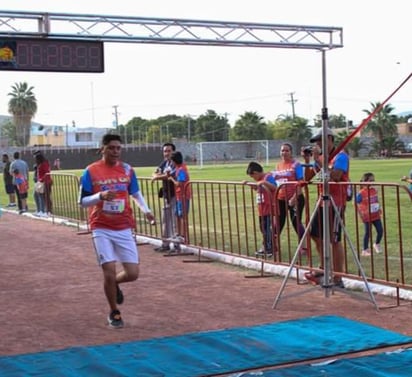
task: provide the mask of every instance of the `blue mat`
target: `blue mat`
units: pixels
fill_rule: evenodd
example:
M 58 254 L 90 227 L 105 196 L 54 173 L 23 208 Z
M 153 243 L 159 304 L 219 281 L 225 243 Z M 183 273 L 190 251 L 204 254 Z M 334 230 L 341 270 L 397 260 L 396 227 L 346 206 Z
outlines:
M 317 377 L 321 376 L 336 377 L 358 376 L 365 377 L 412 377 L 412 349 L 408 349 L 387 353 L 383 353 L 371 356 L 350 359 L 346 359 L 335 361 L 329 364 L 320 364 L 299 366 L 274 370 L 256 371 L 248 373 L 242 373 L 241 377 L 256 377 L 257 375 L 261 377 Z
M 185 377 L 208 376 L 301 361 L 387 346 L 406 344 L 412 342 L 412 338 L 373 326 L 336 316 L 318 316 L 303 319 L 253 326 L 198 333 L 194 333 L 173 337 L 158 338 L 140 341 L 87 347 L 77 347 L 55 351 L 0 357 L 0 373 L 1 377 L 32 376 L 54 376 L 77 377 L 82 376 L 115 377 L 119 376 L 160 377 Z

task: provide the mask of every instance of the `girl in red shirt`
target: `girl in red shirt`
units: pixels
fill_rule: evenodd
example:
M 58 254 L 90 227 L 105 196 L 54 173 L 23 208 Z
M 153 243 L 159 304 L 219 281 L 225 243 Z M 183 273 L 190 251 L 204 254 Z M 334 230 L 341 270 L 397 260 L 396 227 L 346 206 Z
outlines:
M 361 181 L 368 184 L 363 185 L 356 197 L 357 210 L 364 224 L 363 249 L 361 253 L 362 256 L 371 256 L 371 250 L 369 247 L 369 243 L 371 236 L 372 224 L 377 232 L 375 243 L 373 244 L 373 248 L 376 253 L 380 253 L 381 251 L 380 243 L 383 236 L 383 227 L 381 219 L 381 210 L 379 202 L 377 189 L 367 183 L 376 181 L 375 180 L 374 174 L 369 172 L 364 174 Z
M 292 224 L 300 241 L 303 236 L 305 229 L 302 223 L 302 216 L 305 205 L 305 199 L 298 182 L 304 180 L 304 175 L 303 168 L 300 162 L 293 157 L 293 149 L 291 143 L 283 143 L 281 146 L 280 153 L 281 161 L 277 164 L 276 169 L 272 173 L 279 187 L 277 197 L 278 223 L 279 235 L 282 231 L 286 222 L 287 212 L 289 214 Z M 308 252 L 305 246 L 299 251 L 303 256 Z

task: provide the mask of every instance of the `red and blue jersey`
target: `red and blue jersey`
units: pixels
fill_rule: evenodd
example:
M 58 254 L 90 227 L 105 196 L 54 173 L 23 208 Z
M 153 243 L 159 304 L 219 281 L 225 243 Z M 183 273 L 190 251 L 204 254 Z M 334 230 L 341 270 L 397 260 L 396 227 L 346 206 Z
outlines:
M 273 212 L 272 210 L 274 207 L 275 190 L 271 191 L 267 188 L 260 185 L 257 187 L 256 200 L 258 211 L 259 216 L 267 216 L 272 214 Z M 271 173 L 267 173 L 262 180 L 272 184 L 276 186 L 277 185 L 276 181 L 274 177 Z
M 19 194 L 24 194 L 28 192 L 28 182 L 24 175 L 20 173 L 16 174 L 14 174 L 15 183 L 17 187 Z
M 89 208 L 89 215 L 90 227 L 92 230 L 98 228 L 103 228 L 115 230 L 121 230 L 135 227 L 132 209 L 130 203 L 130 196 L 138 192 L 139 187 L 136 175 L 132 167 L 128 164 L 120 161 L 114 166 L 107 165 L 102 159 L 89 165 L 85 170 L 81 178 L 81 190 L 80 192 L 81 198 L 86 196 L 91 195 L 108 190 L 116 192 L 116 197 L 111 201 L 101 201 Z
M 272 173 L 275 178 L 277 183 L 280 187 L 277 195 L 278 199 L 283 200 L 288 200 L 295 194 L 297 185 L 293 184 L 287 184 L 287 182 L 300 181 L 304 180 L 303 168 L 299 161 L 292 160 L 287 162 L 283 161 L 277 164 L 276 169 Z
M 329 166 L 329 170 L 341 170 L 343 173 L 341 178 L 341 182 L 349 182 L 349 156 L 345 152 L 341 151 L 330 161 Z M 341 185 L 335 184 L 329 184 L 329 192 L 335 203 L 336 207 L 343 207 L 346 205 L 347 197 L 347 191 L 348 185 L 342 184 Z
M 175 176 L 176 174 L 176 181 L 180 184 L 175 188 L 176 200 L 182 201 L 183 197 L 183 189 L 184 191 L 184 198 L 188 201 L 191 197 L 191 189 L 190 185 L 186 184 L 189 182 L 190 178 L 188 170 L 187 165 L 183 163 L 183 164 L 177 166 Z
M 371 186 L 363 187 L 359 192 L 356 197 L 357 209 L 362 221 L 366 223 L 375 221 L 381 218 L 381 210 L 378 197 L 378 193 L 376 189 Z

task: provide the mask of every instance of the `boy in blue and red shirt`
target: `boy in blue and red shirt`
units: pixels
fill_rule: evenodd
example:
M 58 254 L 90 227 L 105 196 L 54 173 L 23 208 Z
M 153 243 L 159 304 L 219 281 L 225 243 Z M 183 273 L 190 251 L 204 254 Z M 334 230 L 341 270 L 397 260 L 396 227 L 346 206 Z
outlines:
M 20 169 L 14 169 L 13 172 L 15 185 L 17 188 L 19 196 L 21 201 L 22 208 L 23 209 L 19 210 L 19 214 L 21 214 L 25 212 L 27 212 L 27 203 L 28 191 L 29 187 L 28 182 L 24 175 L 18 170 Z
M 273 218 L 275 199 L 275 191 L 277 187 L 276 181 L 274 177 L 271 173 L 265 173 L 262 166 L 256 162 L 250 162 L 245 173 L 257 182 L 253 183 L 245 181 L 243 183 L 250 186 L 257 191 L 256 197 L 259 219 L 260 229 L 263 236 L 262 248 L 256 252 L 256 257 L 268 257 L 273 256 Z

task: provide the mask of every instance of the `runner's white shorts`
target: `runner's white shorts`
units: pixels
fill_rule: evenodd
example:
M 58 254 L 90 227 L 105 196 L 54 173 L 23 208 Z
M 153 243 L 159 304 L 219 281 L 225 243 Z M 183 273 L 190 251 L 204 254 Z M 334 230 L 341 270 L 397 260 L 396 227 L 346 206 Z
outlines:
M 92 230 L 92 237 L 98 263 L 101 265 L 105 263 L 116 261 L 122 263 L 139 263 L 139 256 L 136 242 L 131 229 L 120 230 L 98 229 Z

